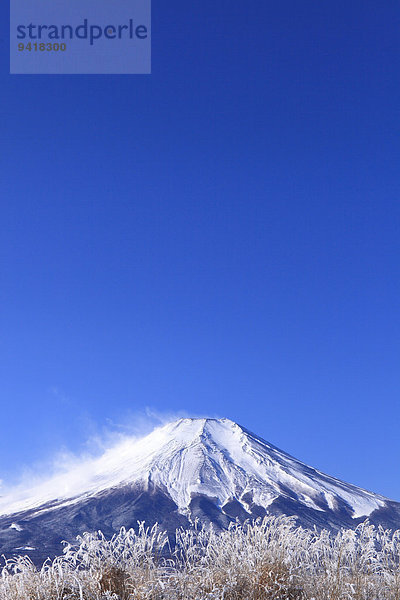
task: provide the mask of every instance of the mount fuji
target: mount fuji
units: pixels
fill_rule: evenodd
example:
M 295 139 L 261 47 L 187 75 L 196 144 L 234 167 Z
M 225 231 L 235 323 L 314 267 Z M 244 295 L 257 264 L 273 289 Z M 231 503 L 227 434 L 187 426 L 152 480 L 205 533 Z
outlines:
M 144 520 L 148 525 L 158 522 L 162 528 L 172 533 L 178 527 L 190 527 L 197 517 L 204 524 L 213 523 L 216 528 L 225 528 L 234 520 L 244 521 L 271 514 L 294 515 L 301 526 L 334 529 L 354 526 L 368 518 L 371 523 L 400 529 L 400 504 L 384 497 L 331 477 L 301 462 L 228 419 L 194 419 L 184 418 L 156 429 L 142 439 L 128 438 L 104 453 L 101 457 L 80 462 L 68 470 L 30 488 L 18 488 L 0 499 L 0 554 L 29 554 L 36 563 L 62 552 L 61 540 L 73 541 L 81 532 L 100 530 L 108 537 L 123 527 L 136 527 L 138 521 Z

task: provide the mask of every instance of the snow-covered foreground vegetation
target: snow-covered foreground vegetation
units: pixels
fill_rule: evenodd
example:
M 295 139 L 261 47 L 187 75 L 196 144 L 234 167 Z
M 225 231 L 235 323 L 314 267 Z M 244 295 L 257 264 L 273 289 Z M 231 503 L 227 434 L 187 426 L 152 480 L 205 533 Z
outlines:
M 46 563 L 41 569 L 36 569 L 28 557 L 19 557 L 5 561 L 0 582 L 0 600 L 235 600 L 400 600 L 400 531 L 392 532 L 364 523 L 355 530 L 342 530 L 337 535 L 297 528 L 293 519 L 286 517 L 267 517 L 262 521 L 242 526 L 234 524 L 228 531 L 216 532 L 211 529 L 179 530 L 176 534 L 176 543 L 171 550 L 167 536 L 156 527 L 147 530 L 141 523 L 138 532 L 122 530 L 109 541 L 100 533 L 82 535 L 75 546 L 66 545 L 64 555 Z

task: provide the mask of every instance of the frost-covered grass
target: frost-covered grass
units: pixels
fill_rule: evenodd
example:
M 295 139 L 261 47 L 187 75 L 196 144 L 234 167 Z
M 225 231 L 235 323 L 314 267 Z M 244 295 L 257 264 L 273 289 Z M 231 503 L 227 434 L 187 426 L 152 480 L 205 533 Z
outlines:
M 166 534 L 155 527 L 148 529 L 141 523 L 138 532 L 123 529 L 109 541 L 100 533 L 82 535 L 75 546 L 66 545 L 64 555 L 46 563 L 39 571 L 26 556 L 7 560 L 0 579 L 0 600 L 310 600 L 400 600 L 400 531 L 392 532 L 364 523 L 355 530 L 343 530 L 336 534 L 306 530 L 296 527 L 292 517 L 268 517 L 259 522 L 231 526 L 229 530 L 217 533 L 213 529 L 177 530 L 176 543 L 171 549 Z

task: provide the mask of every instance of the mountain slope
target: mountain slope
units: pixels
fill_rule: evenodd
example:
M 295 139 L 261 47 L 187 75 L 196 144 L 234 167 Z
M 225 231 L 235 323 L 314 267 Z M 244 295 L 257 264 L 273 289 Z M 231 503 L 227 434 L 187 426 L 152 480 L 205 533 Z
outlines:
M 138 520 L 145 520 L 150 524 L 157 521 L 171 532 L 178 526 L 188 526 L 195 517 L 206 523 L 212 522 L 219 527 L 226 527 L 231 520 L 253 518 L 267 513 L 296 515 L 301 525 L 333 528 L 353 526 L 368 517 L 371 521 L 392 527 L 400 527 L 400 505 L 381 496 L 328 476 L 308 466 L 268 443 L 228 419 L 182 419 L 157 429 L 142 439 L 129 439 L 109 450 L 101 457 L 78 464 L 70 470 L 28 490 L 16 490 L 11 496 L 0 498 L 0 545 L 0 552 L 8 554 L 25 550 L 37 561 L 60 551 L 60 540 L 71 540 L 84 531 L 101 529 L 109 535 L 122 526 L 135 526 Z

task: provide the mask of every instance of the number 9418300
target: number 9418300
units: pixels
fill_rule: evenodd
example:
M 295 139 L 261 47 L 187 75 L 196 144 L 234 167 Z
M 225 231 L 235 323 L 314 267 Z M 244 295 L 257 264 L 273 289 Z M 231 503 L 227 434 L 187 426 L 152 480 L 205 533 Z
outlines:
M 20 43 L 18 45 L 18 50 L 21 51 L 40 51 L 38 52 L 52 51 L 56 52 L 61 51 L 66 51 L 66 43 L 32 43 L 30 42 L 26 44 Z

